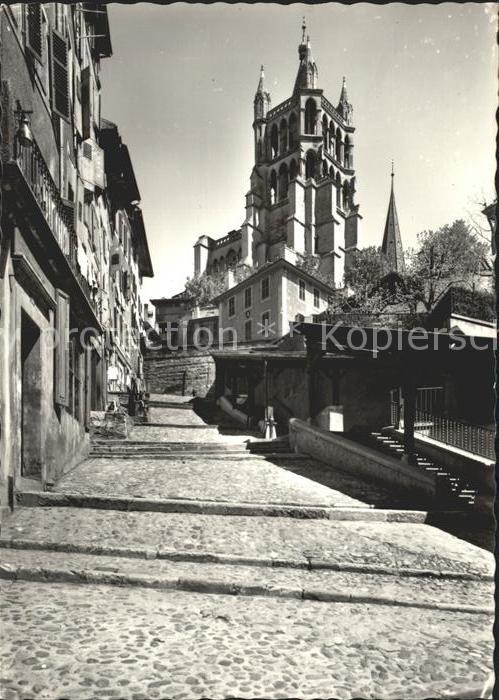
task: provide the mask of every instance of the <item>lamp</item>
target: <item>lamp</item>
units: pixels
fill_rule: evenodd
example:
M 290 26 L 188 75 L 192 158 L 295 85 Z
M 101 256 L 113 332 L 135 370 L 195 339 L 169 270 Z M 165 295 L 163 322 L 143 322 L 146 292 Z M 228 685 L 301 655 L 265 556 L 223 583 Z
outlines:
M 17 102 L 15 114 L 19 121 L 19 124 L 16 132 L 16 136 L 21 146 L 31 148 L 33 144 L 33 137 L 30 126 L 30 122 L 28 115 L 33 112 L 30 110 L 23 110 L 18 100 Z

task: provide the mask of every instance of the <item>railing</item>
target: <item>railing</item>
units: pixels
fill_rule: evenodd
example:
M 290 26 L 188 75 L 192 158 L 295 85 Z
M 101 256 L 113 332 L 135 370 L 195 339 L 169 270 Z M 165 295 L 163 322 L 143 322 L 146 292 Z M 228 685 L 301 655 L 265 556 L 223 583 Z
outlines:
M 267 113 L 267 119 L 270 120 L 274 118 L 280 114 L 284 112 L 294 105 L 295 101 L 294 97 L 289 98 L 272 109 Z
M 72 208 L 64 202 L 47 166 L 43 156 L 35 141 L 30 147 L 22 146 L 16 138 L 14 155 L 15 159 L 41 210 L 46 221 L 71 267 L 74 274 L 92 307 L 97 311 L 97 306 L 92 291 L 88 282 L 81 272 L 77 260 L 78 240 L 73 221 Z
M 495 459 L 494 443 L 495 435 L 493 430 L 484 427 L 469 424 L 443 416 L 435 415 L 426 411 L 416 410 L 415 423 L 415 432 L 424 435 L 437 441 L 493 460 Z
M 231 243 L 241 239 L 242 234 L 240 230 L 233 233 L 227 235 L 220 239 L 216 240 L 214 245 L 214 249 L 217 249 L 229 243 Z

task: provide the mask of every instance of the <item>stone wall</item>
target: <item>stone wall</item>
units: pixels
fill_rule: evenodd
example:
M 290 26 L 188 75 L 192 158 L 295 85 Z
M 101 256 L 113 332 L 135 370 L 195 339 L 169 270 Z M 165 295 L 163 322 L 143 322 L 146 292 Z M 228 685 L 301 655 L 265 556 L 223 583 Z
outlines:
M 181 351 L 173 353 L 163 350 L 148 350 L 144 358 L 144 373 L 147 389 L 151 394 L 166 394 L 191 395 L 206 396 L 214 386 L 215 378 L 215 362 L 209 352 L 196 350 Z

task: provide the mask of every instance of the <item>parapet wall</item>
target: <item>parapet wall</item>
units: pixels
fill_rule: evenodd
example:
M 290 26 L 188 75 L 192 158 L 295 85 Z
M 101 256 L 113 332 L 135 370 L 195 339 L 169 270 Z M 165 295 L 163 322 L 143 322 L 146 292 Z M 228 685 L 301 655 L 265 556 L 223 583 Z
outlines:
M 155 394 L 169 394 L 206 396 L 214 386 L 215 378 L 215 363 L 210 353 L 206 351 L 192 350 L 173 352 L 163 350 L 148 350 L 144 358 L 144 375 L 148 392 Z
M 435 478 L 431 475 L 419 471 L 397 460 L 393 459 L 365 446 L 354 442 L 336 433 L 331 433 L 310 425 L 298 419 L 293 418 L 289 422 L 289 438 L 291 447 L 297 452 L 309 455 L 325 463 L 349 473 L 401 489 L 408 489 L 412 492 L 432 497 L 436 490 Z

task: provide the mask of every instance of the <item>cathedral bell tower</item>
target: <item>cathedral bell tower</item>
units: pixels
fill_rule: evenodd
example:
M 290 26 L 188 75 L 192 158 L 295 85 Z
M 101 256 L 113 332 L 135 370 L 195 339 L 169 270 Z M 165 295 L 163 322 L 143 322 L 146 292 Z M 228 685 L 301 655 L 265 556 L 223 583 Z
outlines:
M 299 65 L 291 97 L 271 109 L 270 94 L 265 90 L 263 66 L 254 100 L 254 121 L 255 163 L 251 176 L 251 186 L 246 198 L 246 218 L 242 228 L 243 240 L 243 260 L 249 264 L 258 265 L 281 256 L 313 254 L 318 256 L 321 270 L 332 276 L 336 286 L 342 286 L 344 265 L 348 263 L 348 253 L 357 246 L 360 217 L 355 199 L 356 187 L 353 160 L 353 137 L 355 129 L 352 122 L 353 110 L 348 98 L 344 78 L 338 103 L 335 108 L 318 85 L 318 72 L 304 21 L 298 51 Z

